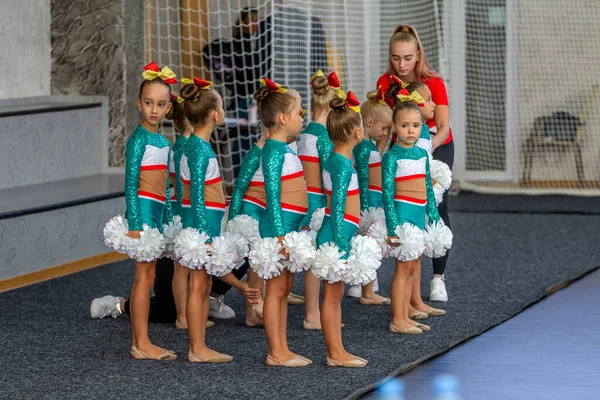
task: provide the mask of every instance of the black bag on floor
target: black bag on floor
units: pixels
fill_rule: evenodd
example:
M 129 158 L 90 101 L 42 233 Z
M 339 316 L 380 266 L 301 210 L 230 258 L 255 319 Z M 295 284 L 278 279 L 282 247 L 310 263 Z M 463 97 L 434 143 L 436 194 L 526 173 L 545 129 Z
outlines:
M 542 137 L 548 141 L 575 141 L 577 137 L 577 129 L 584 124 L 583 123 L 580 118 L 564 111 L 559 111 L 547 116 L 542 116 L 535 119 L 533 127 L 532 136 Z

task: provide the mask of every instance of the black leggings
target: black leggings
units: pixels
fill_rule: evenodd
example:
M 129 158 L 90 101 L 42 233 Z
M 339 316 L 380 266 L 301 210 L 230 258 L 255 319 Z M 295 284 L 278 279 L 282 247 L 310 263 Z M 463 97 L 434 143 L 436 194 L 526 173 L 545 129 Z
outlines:
M 172 289 L 172 283 L 174 272 L 174 262 L 169 258 L 162 258 L 157 261 L 156 268 L 156 276 L 154 284 L 154 295 L 150 299 L 149 322 L 160 323 L 174 323 L 177 318 L 177 314 Z M 211 292 L 219 295 L 223 295 L 232 287 L 218 278 L 213 277 L 212 282 Z M 239 268 L 232 272 L 239 280 L 245 275 L 249 267 L 248 260 Z M 130 315 L 130 298 L 125 303 L 124 312 Z
M 446 163 L 452 170 L 454 159 L 454 145 L 452 141 L 444 145 L 439 146 L 433 153 L 433 158 Z M 448 190 L 443 195 L 443 201 L 439 204 L 438 209 L 440 216 L 448 227 L 451 228 L 448 212 Z M 433 273 L 441 275 L 444 274 L 449 254 L 449 250 L 444 257 L 439 258 L 435 258 L 432 260 L 433 268 Z

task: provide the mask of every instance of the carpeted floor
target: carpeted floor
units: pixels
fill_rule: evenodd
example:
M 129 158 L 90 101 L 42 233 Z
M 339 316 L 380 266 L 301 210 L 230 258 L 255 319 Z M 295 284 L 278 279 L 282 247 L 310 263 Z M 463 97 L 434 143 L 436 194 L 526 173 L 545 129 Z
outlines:
M 128 318 L 89 320 L 89 305 L 92 298 L 106 294 L 127 295 L 132 282 L 133 268 L 129 262 L 118 263 L 28 287 L 0 294 L 0 366 L 0 398 L 46 398 L 51 399 L 80 398 L 126 398 L 169 399 L 194 397 L 206 399 L 339 399 L 358 396 L 368 390 L 368 386 L 416 361 L 425 359 L 506 320 L 543 295 L 550 287 L 579 276 L 600 264 L 597 228 L 600 216 L 583 215 L 470 213 L 455 213 L 451 215 L 456 238 L 447 273 L 450 302 L 445 305 L 448 315 L 424 320 L 433 330 L 420 336 L 390 334 L 387 329 L 390 318 L 390 307 L 360 306 L 357 300 L 346 298 L 343 304 L 344 341 L 348 350 L 369 360 L 367 368 L 351 370 L 324 367 L 325 348 L 321 332 L 301 330 L 303 306 L 290 306 L 289 341 L 292 350 L 313 359 L 315 365 L 297 370 L 265 367 L 266 343 L 264 329 L 243 327 L 243 298 L 237 293 L 228 294 L 226 300 L 239 314 L 235 319 L 219 322 L 207 332 L 207 341 L 211 347 L 235 356 L 229 365 L 197 365 L 186 362 L 188 345 L 186 332 L 178 331 L 172 326 L 152 324 L 149 333 L 156 344 L 175 350 L 180 357 L 174 362 L 135 361 L 129 358 L 130 330 Z M 388 294 L 392 266 L 388 263 L 381 268 L 380 279 L 383 294 Z M 425 294 L 431 272 L 428 261 L 424 266 L 423 290 Z M 297 279 L 295 292 L 301 293 L 301 279 Z

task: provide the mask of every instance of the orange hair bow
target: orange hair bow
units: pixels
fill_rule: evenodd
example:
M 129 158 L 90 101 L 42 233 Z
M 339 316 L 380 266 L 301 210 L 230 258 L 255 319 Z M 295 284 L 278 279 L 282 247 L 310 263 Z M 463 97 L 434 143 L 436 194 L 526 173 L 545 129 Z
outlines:
M 319 77 L 323 77 L 325 76 L 322 70 L 320 69 L 319 69 L 311 76 L 309 84 L 312 84 L 312 82 L 315 78 Z
M 213 82 L 204 80 L 194 77 L 193 80 L 188 78 L 183 78 L 181 79 L 181 83 L 185 85 L 190 84 L 194 84 L 198 86 L 201 90 L 206 90 L 210 89 L 213 84 Z
M 178 95 L 171 93 L 171 100 L 178 103 L 183 103 L 184 101 L 184 99 Z
M 409 93 L 407 89 L 403 88 L 404 89 L 401 89 L 397 96 L 398 99 L 402 102 L 410 101 L 416 104 L 420 107 L 423 107 L 425 102 L 422 96 L 415 90 L 411 93 Z
M 400 79 L 400 78 L 394 75 L 390 75 L 390 79 L 394 81 L 396 83 L 402 88 L 405 88 L 409 85 L 405 83 Z
M 159 78 L 169 85 L 177 83 L 176 75 L 167 65 L 161 69 L 159 67 L 155 62 L 152 62 L 143 67 L 142 77 L 147 80 L 151 81 L 158 77 Z
M 287 93 L 288 91 L 289 90 L 276 83 L 272 81 L 268 78 L 263 78 L 265 79 L 260 79 L 260 82 L 261 86 L 265 87 L 271 90 L 272 92 L 277 93 Z
M 327 77 L 328 82 L 331 88 L 336 89 L 341 89 L 341 85 L 336 73 L 335 72 L 331 72 Z

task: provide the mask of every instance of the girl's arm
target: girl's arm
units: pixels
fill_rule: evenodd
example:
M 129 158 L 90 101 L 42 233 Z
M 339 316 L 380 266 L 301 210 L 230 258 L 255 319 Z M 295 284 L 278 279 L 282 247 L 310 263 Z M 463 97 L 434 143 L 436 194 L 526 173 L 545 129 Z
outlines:
M 174 162 L 176 178 L 175 187 L 176 195 L 179 209 L 181 209 L 182 203 L 183 189 L 183 185 L 181 179 L 181 164 L 180 166 L 184 146 L 178 146 L 175 152 L 174 157 Z
M 369 206 L 368 199 L 369 173 L 369 158 L 370 152 L 367 146 L 363 146 L 362 143 L 355 147 L 353 152 L 355 159 L 355 163 L 358 180 L 360 197 L 360 206 L 361 210 L 368 210 Z
M 442 144 L 448 139 L 450 132 L 449 109 L 447 105 L 435 105 L 434 117 L 436 122 L 437 132 L 432 138 L 432 151 Z
M 332 185 L 331 205 L 330 214 L 332 225 L 334 242 L 340 251 L 346 252 L 343 258 L 347 258 L 349 256 L 350 248 L 350 244 L 346 239 L 344 224 L 344 219 L 346 200 L 349 185 L 352 175 L 352 171 L 347 168 L 336 168 L 331 175 Z
M 433 190 L 430 172 L 430 167 L 429 158 L 424 149 L 423 151 L 426 155 L 426 191 L 427 195 L 426 212 L 429 219 L 429 224 L 438 221 L 440 218 Z
M 267 211 L 275 236 L 283 236 L 286 234 L 283 223 L 283 219 L 281 203 L 281 177 L 284 160 L 285 150 L 283 146 L 264 146 L 262 159 L 263 165 L 263 171 L 265 183 L 265 190 L 267 202 Z
M 395 229 L 399 224 L 399 218 L 394 203 L 395 181 L 395 177 L 397 165 L 395 154 L 391 148 L 384 156 L 382 160 L 382 181 L 383 205 L 388 233 L 391 236 L 395 235 Z
M 230 201 L 228 219 L 231 220 L 236 217 L 240 213 L 243 197 L 255 172 L 257 171 L 260 165 L 261 150 L 258 146 L 254 146 L 245 156 L 241 165 L 238 177 L 235 181 Z
M 163 224 L 167 224 L 173 220 L 172 207 L 170 199 L 171 198 L 170 193 L 170 183 L 169 178 L 170 168 L 170 164 L 168 161 L 167 166 L 167 172 L 166 189 L 165 191 L 166 195 L 166 199 L 165 206 L 163 210 Z M 167 159 L 170 160 L 170 155 L 171 149 L 169 149 L 169 155 Z
M 142 230 L 142 224 L 138 194 L 140 170 L 145 148 L 145 141 L 143 135 L 134 133 L 127 143 L 125 155 L 126 156 L 125 187 L 124 189 L 126 202 L 129 231 L 138 231 Z
M 193 152 L 188 159 L 188 163 L 190 171 L 190 194 L 192 209 L 194 217 L 194 226 L 203 232 L 210 235 L 210 231 L 206 211 L 204 196 L 204 187 L 205 177 L 208 165 L 208 157 L 203 152 L 202 148 L 200 147 L 193 150 Z
M 331 154 L 333 150 L 333 144 L 328 136 L 321 135 L 317 140 L 316 143 L 318 154 L 320 162 L 321 173 L 328 158 Z

